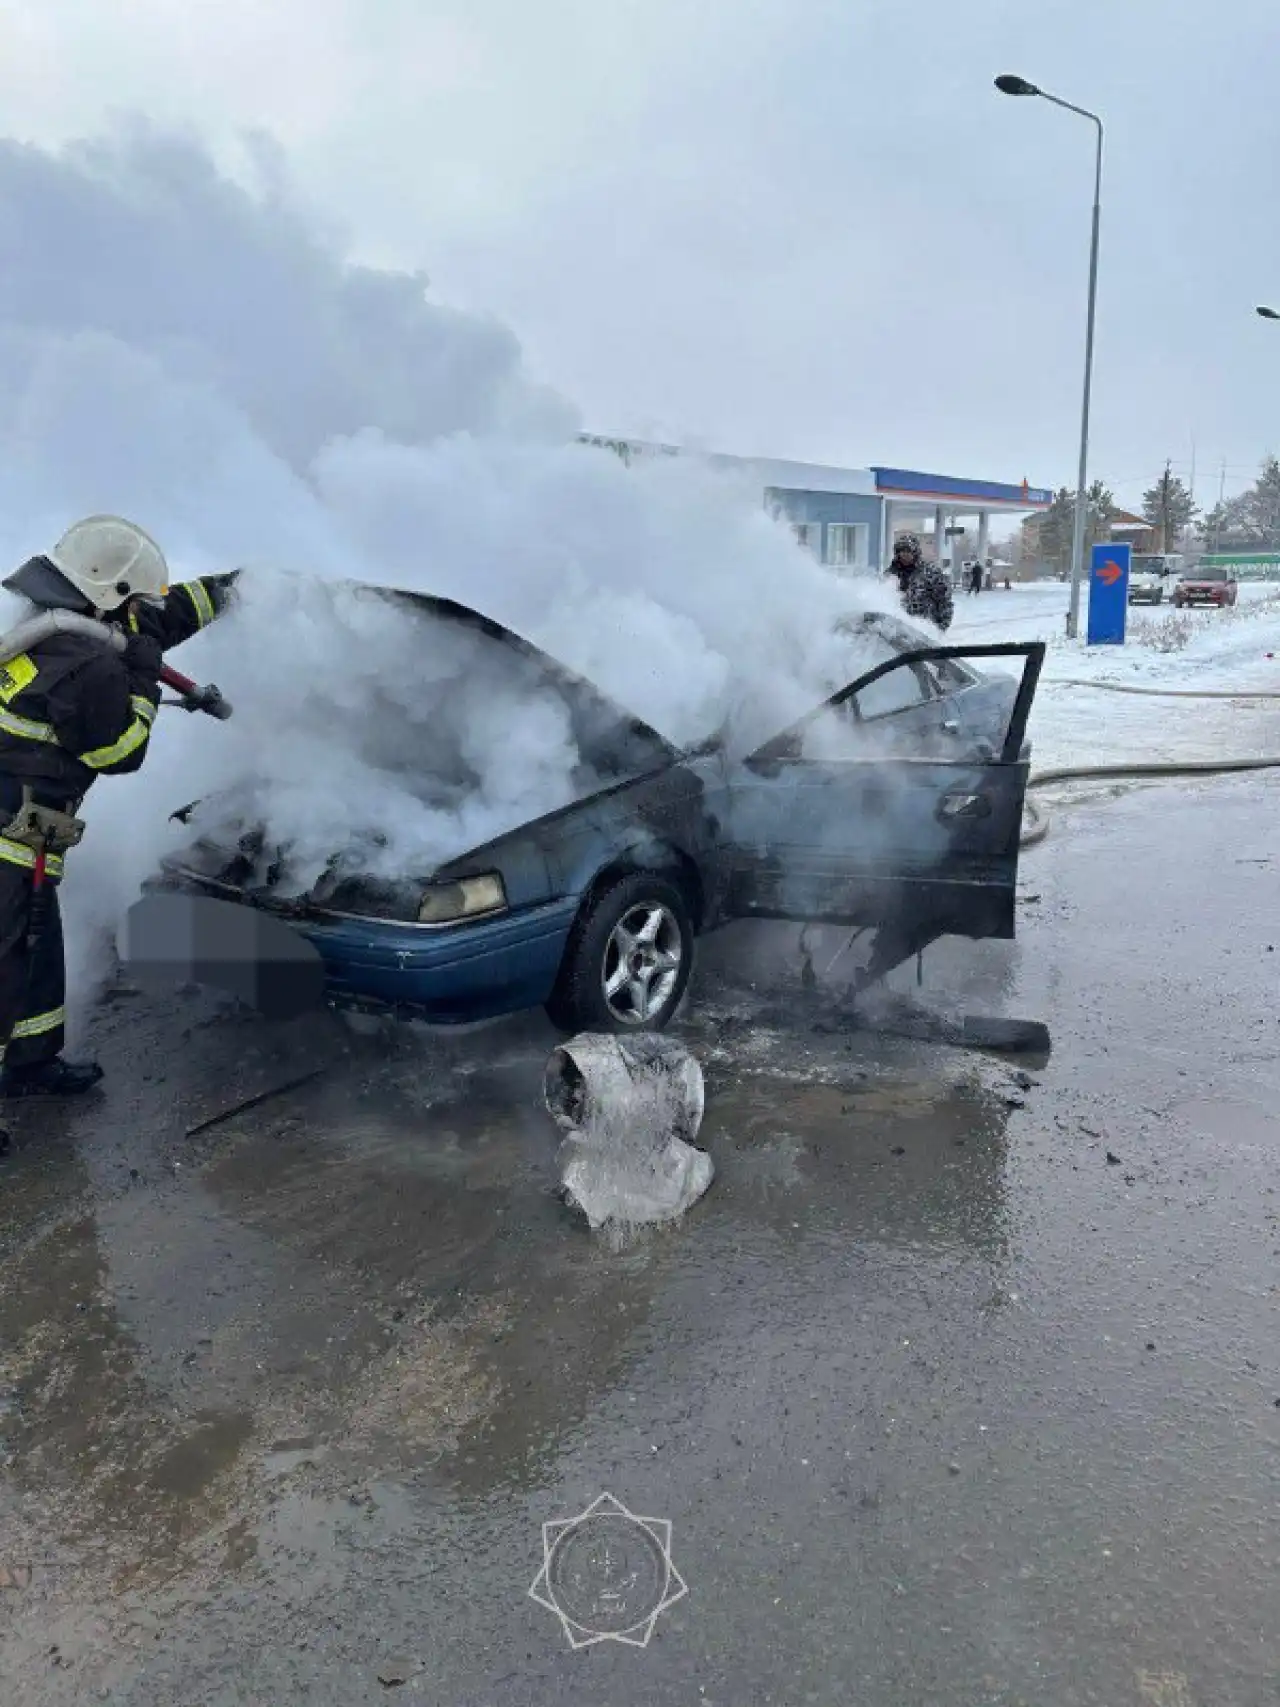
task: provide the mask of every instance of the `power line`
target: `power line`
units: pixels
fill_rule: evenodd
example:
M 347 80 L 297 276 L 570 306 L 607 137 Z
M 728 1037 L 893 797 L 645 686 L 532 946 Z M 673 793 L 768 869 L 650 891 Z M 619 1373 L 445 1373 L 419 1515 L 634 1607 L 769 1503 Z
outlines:
M 1108 483 L 1117 484 L 1134 484 L 1140 481 L 1157 481 L 1165 470 L 1163 465 L 1154 469 L 1150 469 L 1139 474 L 1119 475 L 1108 474 L 1106 478 Z M 1258 471 L 1254 465 L 1238 465 L 1226 464 L 1227 474 L 1233 476 L 1247 476 L 1256 479 Z M 1184 469 L 1193 470 L 1196 465 L 1172 459 L 1167 466 L 1176 472 Z M 1220 469 L 1223 464 L 1219 460 L 1216 464 Z

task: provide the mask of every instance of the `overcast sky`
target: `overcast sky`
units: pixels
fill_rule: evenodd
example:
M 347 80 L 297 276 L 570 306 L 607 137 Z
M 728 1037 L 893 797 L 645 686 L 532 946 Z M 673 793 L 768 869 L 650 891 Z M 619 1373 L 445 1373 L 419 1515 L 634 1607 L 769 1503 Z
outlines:
M 991 78 L 1010 69 L 1104 115 L 1107 131 L 1092 467 L 1133 504 L 1169 457 L 1187 475 L 1195 441 L 1197 497 L 1212 500 L 1224 458 L 1229 492 L 1248 482 L 1262 454 L 1280 448 L 1280 329 L 1255 318 L 1253 304 L 1280 297 L 1280 38 L 1273 0 L 971 0 L 344 0 L 0 0 L 0 93 L 8 136 L 47 145 L 95 134 L 122 110 L 196 128 L 234 166 L 246 126 L 278 138 L 294 180 L 361 259 L 427 271 L 440 298 L 499 316 L 517 331 L 535 371 L 574 398 L 594 428 L 703 441 L 726 450 L 857 464 L 882 463 L 1037 484 L 1074 483 L 1092 170 L 1092 127 L 1043 103 L 998 96 Z

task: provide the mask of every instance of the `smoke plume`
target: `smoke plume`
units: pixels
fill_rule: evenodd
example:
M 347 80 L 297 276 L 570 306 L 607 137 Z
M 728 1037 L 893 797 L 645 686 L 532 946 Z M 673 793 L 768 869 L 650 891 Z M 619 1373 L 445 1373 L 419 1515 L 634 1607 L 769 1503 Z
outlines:
M 760 491 L 687 458 L 625 466 L 608 452 L 575 443 L 576 413 L 529 375 L 508 329 L 430 301 L 423 278 L 354 266 L 306 214 L 276 169 L 253 191 L 227 181 L 193 142 L 132 128 L 55 155 L 0 141 L 0 557 L 14 564 L 46 548 L 75 516 L 103 510 L 135 518 L 163 543 L 175 579 L 244 566 L 238 609 L 175 658 L 184 672 L 218 683 L 237 710 L 225 726 L 164 711 L 143 772 L 97 783 L 84 809 L 91 828 L 64 885 L 74 989 L 92 985 L 91 948 L 116 922 L 161 854 L 182 837 L 167 815 L 198 796 L 236 789 L 292 853 L 300 882 L 377 827 L 382 868 L 418 872 L 571 797 L 587 780 L 562 705 L 490 647 L 422 633 L 345 583 L 385 584 L 451 597 L 509 625 L 681 744 L 728 727 L 741 742 L 766 738 L 852 674 L 849 644 L 832 625 L 866 597 L 820 568 L 761 507 Z M 6 594 L 0 618 L 7 627 L 19 611 Z

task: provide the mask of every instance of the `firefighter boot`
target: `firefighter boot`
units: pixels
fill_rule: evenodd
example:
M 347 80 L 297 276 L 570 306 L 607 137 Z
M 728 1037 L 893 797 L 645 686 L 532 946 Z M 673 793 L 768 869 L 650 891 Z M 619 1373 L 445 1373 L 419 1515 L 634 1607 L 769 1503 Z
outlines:
M 33 1096 L 65 1096 L 82 1094 L 97 1085 L 103 1077 L 102 1068 L 95 1062 L 72 1063 L 59 1056 L 25 1067 L 5 1067 L 0 1076 L 0 1097 L 11 1098 Z

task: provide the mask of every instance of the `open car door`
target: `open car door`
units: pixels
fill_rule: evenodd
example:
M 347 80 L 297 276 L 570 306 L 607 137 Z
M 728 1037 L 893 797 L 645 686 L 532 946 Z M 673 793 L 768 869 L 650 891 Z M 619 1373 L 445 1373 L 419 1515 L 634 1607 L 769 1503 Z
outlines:
M 727 916 L 821 921 L 877 928 L 898 944 L 900 960 L 941 935 L 1010 938 L 1014 933 L 1015 895 L 1022 814 L 1029 769 L 1025 731 L 1046 648 L 1040 643 L 922 647 L 879 664 L 736 766 L 728 779 L 720 834 L 722 895 Z M 982 674 L 967 665 L 994 658 L 1022 661 L 1021 680 Z

